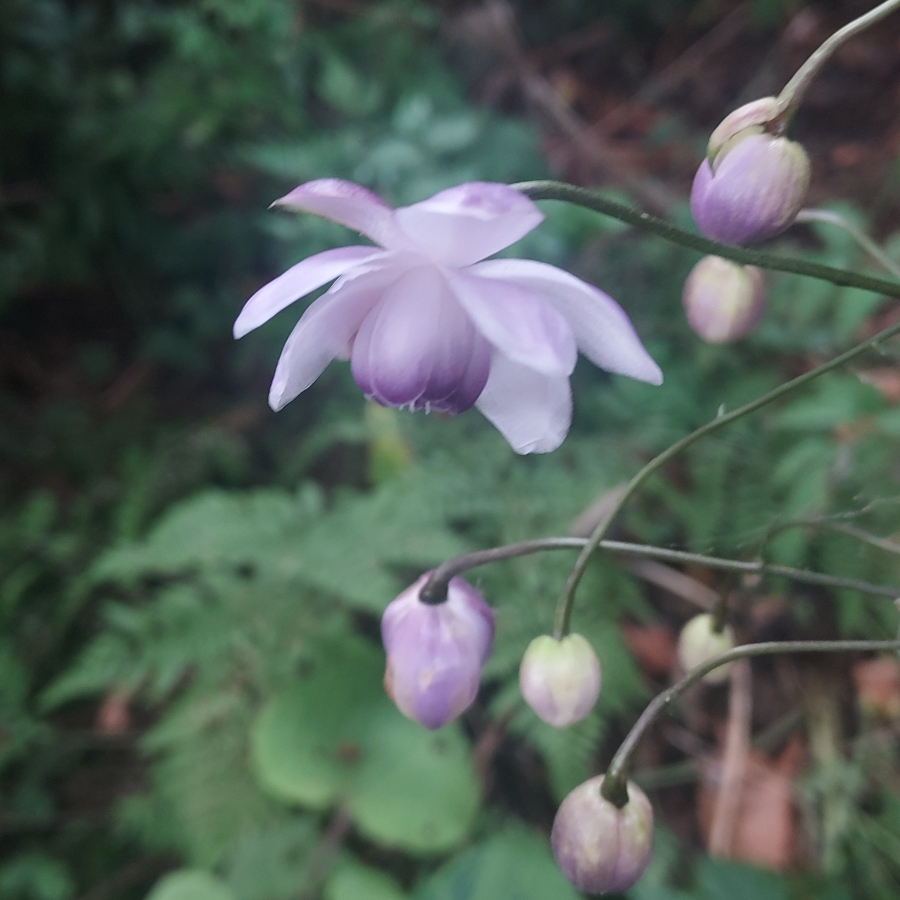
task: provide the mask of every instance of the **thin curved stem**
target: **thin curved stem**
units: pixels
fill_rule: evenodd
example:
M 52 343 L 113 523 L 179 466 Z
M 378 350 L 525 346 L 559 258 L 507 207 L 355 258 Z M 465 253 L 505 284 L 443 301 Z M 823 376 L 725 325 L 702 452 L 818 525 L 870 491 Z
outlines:
M 763 543 L 763 547 L 770 542 L 775 535 L 792 528 L 816 528 L 846 535 L 883 551 L 895 554 L 900 554 L 900 543 L 882 538 L 848 524 L 828 519 L 810 518 L 802 519 L 802 518 L 775 524 L 767 530 Z
M 579 548 L 583 547 L 586 541 L 582 538 L 561 537 L 553 538 L 535 539 L 463 554 L 445 561 L 436 568 L 420 591 L 419 600 L 429 604 L 439 604 L 446 600 L 449 581 L 453 577 L 469 569 L 491 563 L 549 550 Z
M 806 91 L 814 78 L 836 50 L 848 40 L 900 7 L 900 0 L 884 0 L 886 1 L 846 25 L 833 34 L 820 45 L 793 76 L 778 96 L 779 111 L 778 120 L 780 124 L 779 131 L 783 131 L 792 116 L 801 102 Z
M 822 375 L 847 363 L 867 350 L 900 333 L 899 322 L 839 355 L 828 362 L 783 384 L 769 392 L 729 413 L 720 415 L 670 446 L 647 463 L 629 482 L 604 520 L 598 524 L 576 560 L 558 603 L 554 623 L 554 632 L 558 639 L 567 634 L 575 592 L 592 555 L 605 536 L 612 521 L 646 479 L 672 458 L 701 438 L 757 410 L 807 384 Z
M 667 221 L 605 197 L 597 192 L 564 183 L 551 181 L 531 181 L 511 185 L 533 200 L 558 200 L 584 207 L 653 233 L 671 242 L 702 253 L 715 255 L 744 264 L 811 277 L 838 285 L 854 287 L 900 299 L 900 283 L 811 262 L 723 244 L 686 230 Z
M 890 258 L 878 244 L 862 231 L 839 214 L 830 210 L 814 209 L 801 209 L 795 221 L 800 223 L 819 222 L 832 225 L 843 229 L 855 240 L 858 245 L 895 278 L 900 279 L 900 265 Z
M 836 652 L 860 652 L 900 650 L 900 640 L 842 640 L 838 641 L 792 641 L 770 642 L 742 645 L 717 656 L 693 669 L 671 687 L 654 698 L 635 723 L 613 757 L 603 781 L 601 792 L 605 798 L 620 808 L 628 801 L 626 782 L 630 757 L 638 743 L 659 714 L 686 690 L 716 668 L 740 659 L 785 653 Z
M 601 540 L 596 548 L 615 554 L 656 559 L 684 564 L 691 564 L 744 574 L 771 575 L 786 577 L 800 582 L 838 588 L 847 588 L 894 599 L 900 596 L 900 587 L 882 586 L 854 579 L 757 561 L 742 561 L 628 542 Z M 525 541 L 460 555 L 444 562 L 434 570 L 419 594 L 421 601 L 432 604 L 439 603 L 446 599 L 447 586 L 451 578 L 469 569 L 495 562 L 556 549 L 584 549 L 591 539 L 568 537 L 553 537 Z

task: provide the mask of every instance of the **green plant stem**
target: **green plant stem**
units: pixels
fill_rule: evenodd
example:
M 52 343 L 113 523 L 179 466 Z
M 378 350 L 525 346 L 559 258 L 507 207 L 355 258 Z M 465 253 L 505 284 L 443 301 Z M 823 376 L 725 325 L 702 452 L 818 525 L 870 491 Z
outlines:
M 842 640 L 838 641 L 791 641 L 771 642 L 743 645 L 715 657 L 692 670 L 667 690 L 656 696 L 645 709 L 633 726 L 612 759 L 604 779 L 601 792 L 605 798 L 621 809 L 628 801 L 626 782 L 630 757 L 641 738 L 660 713 L 686 690 L 716 668 L 739 659 L 784 653 L 837 652 L 860 652 L 900 650 L 900 640 Z
M 595 549 L 621 555 L 651 558 L 683 564 L 691 564 L 744 574 L 782 576 L 801 582 L 837 588 L 848 588 L 875 595 L 891 598 L 900 597 L 900 587 L 883 586 L 853 579 L 756 561 L 742 561 L 620 541 L 601 540 Z M 448 584 L 451 578 L 474 567 L 540 552 L 562 549 L 584 549 L 591 539 L 568 537 L 553 537 L 532 540 L 476 551 L 458 556 L 444 562 L 434 570 L 420 592 L 420 600 L 430 604 L 442 603 L 446 598 Z
M 767 531 L 764 541 L 764 545 L 770 542 L 775 535 L 792 528 L 815 528 L 846 535 L 876 548 L 894 554 L 900 554 L 900 543 L 873 535 L 863 530 L 847 524 L 827 519 L 810 518 L 812 519 L 798 519 L 780 523 L 772 527 Z
M 597 192 L 563 183 L 551 181 L 533 181 L 511 185 L 534 200 L 559 200 L 587 208 L 653 233 L 671 242 L 702 253 L 714 255 L 763 268 L 808 276 L 842 286 L 854 287 L 900 299 L 900 282 L 881 279 L 846 270 L 754 250 L 725 245 L 684 229 L 669 222 L 608 198 Z
M 843 229 L 855 240 L 857 244 L 895 278 L 900 279 L 900 265 L 890 258 L 875 241 L 838 213 L 829 210 L 815 209 L 804 209 L 799 212 L 795 221 L 801 223 L 819 222 L 832 225 Z
M 720 415 L 670 446 L 647 463 L 628 483 L 607 515 L 596 527 L 576 560 L 558 603 L 554 623 L 554 634 L 559 639 L 567 634 L 575 592 L 591 557 L 605 536 L 612 521 L 646 479 L 672 458 L 698 440 L 792 392 L 826 373 L 842 366 L 867 350 L 900 333 L 900 322 L 885 329 L 822 365 L 781 385 L 769 392 L 729 413 Z
M 779 108 L 777 133 L 783 131 L 801 102 L 806 91 L 814 78 L 836 50 L 848 40 L 900 7 L 900 0 L 884 0 L 886 1 L 846 25 L 833 34 L 818 47 L 789 81 L 777 98 Z

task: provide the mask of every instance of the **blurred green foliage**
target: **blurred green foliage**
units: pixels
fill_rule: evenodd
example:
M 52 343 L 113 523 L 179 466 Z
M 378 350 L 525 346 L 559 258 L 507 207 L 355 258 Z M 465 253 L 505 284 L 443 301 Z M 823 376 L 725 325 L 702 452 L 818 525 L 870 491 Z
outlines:
M 338 225 L 263 210 L 301 180 L 332 175 L 368 184 L 393 202 L 411 202 L 460 180 L 521 180 L 545 175 L 532 126 L 473 106 L 440 47 L 438 10 L 413 0 L 368 3 L 348 17 L 324 4 L 267 0 L 7 0 L 0 21 L 0 308 L 12 375 L 0 393 L 0 447 L 8 464 L 0 495 L 0 900 L 47 900 L 115 896 L 168 900 L 292 900 L 320 888 L 324 900 L 535 900 L 575 896 L 555 867 L 541 828 L 557 800 L 589 774 L 648 697 L 649 687 L 620 638 L 619 621 L 656 617 L 652 596 L 614 560 L 598 560 L 583 586 L 574 624 L 599 650 L 605 685 L 596 711 L 565 733 L 542 724 L 518 699 L 516 666 L 531 637 L 550 629 L 552 606 L 572 560 L 567 553 L 518 560 L 472 573 L 497 611 L 497 637 L 480 704 L 467 721 L 430 735 L 400 717 L 381 692 L 377 624 L 382 608 L 422 570 L 464 550 L 565 531 L 586 506 L 687 430 L 771 387 L 804 363 L 843 349 L 877 309 L 877 298 L 794 277 L 772 278 L 767 321 L 751 339 L 729 349 L 699 345 L 679 314 L 680 285 L 694 257 L 579 210 L 546 204 L 547 222 L 512 251 L 570 266 L 619 298 L 667 375 L 661 389 L 609 377 L 582 364 L 574 377 L 577 416 L 567 444 L 550 458 L 518 458 L 474 412 L 453 420 L 407 416 L 364 405 L 340 365 L 275 420 L 260 412 L 266 379 L 296 312 L 283 314 L 235 348 L 229 336 L 233 316 L 253 289 L 299 258 L 351 239 Z M 897 584 L 897 562 L 876 548 L 807 521 L 854 523 L 878 535 L 900 530 L 897 409 L 858 372 L 845 372 L 695 448 L 631 504 L 620 530 L 641 541 L 802 566 Z M 660 828 L 654 866 L 630 896 L 638 900 L 894 897 L 900 884 L 900 786 L 896 782 L 897 742 L 870 740 L 864 732 L 838 769 L 814 768 L 803 787 L 810 808 L 821 808 L 842 784 L 837 822 L 815 853 L 827 873 L 784 879 L 742 866 L 683 857 L 672 834 Z M 897 630 L 892 606 L 848 592 L 798 591 L 790 595 L 797 620 L 826 633 L 881 637 Z M 523 20 L 525 34 L 566 33 L 596 18 L 591 3 L 537 4 Z M 483 740 L 494 722 L 507 723 L 508 760 L 530 755 L 539 777 L 507 772 L 499 789 L 485 778 Z M 607 12 L 621 29 L 659 28 L 691 4 L 618 1 Z M 846 235 L 817 225 L 819 249 L 802 251 L 837 265 L 865 265 Z M 328 836 L 344 816 L 351 832 L 331 860 Z M 112 782 L 114 820 L 89 801 Z M 116 740 L 125 741 L 128 778 L 114 781 Z M 785 5 L 757 0 L 756 20 L 776 19 Z

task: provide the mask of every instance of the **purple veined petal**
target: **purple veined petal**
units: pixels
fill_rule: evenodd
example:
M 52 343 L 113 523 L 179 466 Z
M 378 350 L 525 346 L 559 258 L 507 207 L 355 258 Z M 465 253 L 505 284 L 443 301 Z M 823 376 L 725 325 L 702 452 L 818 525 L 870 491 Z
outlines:
M 275 201 L 272 205 L 314 214 L 346 226 L 364 235 L 383 247 L 389 249 L 414 249 L 415 243 L 397 227 L 392 208 L 371 191 L 357 184 L 340 179 L 327 178 L 315 180 L 302 184 L 283 197 Z
M 579 349 L 589 360 L 602 369 L 657 385 L 663 382 L 662 372 L 644 348 L 627 315 L 615 301 L 602 291 L 559 268 L 531 260 L 503 259 L 483 262 L 472 267 L 470 271 L 478 276 L 512 283 L 545 297 L 565 318 L 573 332 Z
M 378 301 L 387 288 L 402 275 L 403 269 L 392 266 L 386 266 L 354 276 L 344 276 L 325 294 L 314 301 L 307 309 L 287 339 L 278 362 L 269 394 L 269 404 L 275 411 L 279 410 L 312 384 L 331 361 L 342 354 L 367 314 Z
M 562 443 L 568 431 L 571 420 L 572 404 L 568 377 L 559 375 L 549 376 L 510 360 L 495 352 L 488 381 L 475 406 L 503 435 L 518 454 L 551 452 Z
M 365 318 L 354 341 L 351 360 L 354 379 L 367 396 L 386 406 L 407 406 L 460 412 L 460 402 L 468 396 L 470 407 L 483 387 L 488 375 L 488 365 L 478 366 L 473 357 L 479 335 L 436 267 L 426 265 L 408 270 L 386 291 L 380 301 Z M 470 371 L 473 360 L 476 364 L 474 373 Z M 473 375 L 478 384 L 470 385 Z
M 529 198 L 505 184 L 485 182 L 470 182 L 445 190 L 422 202 L 398 209 L 394 213 L 396 223 L 434 262 L 454 266 L 465 266 L 483 259 L 507 247 L 535 228 L 543 219 L 543 214 Z
M 266 322 L 289 305 L 301 297 L 357 267 L 389 257 L 389 253 L 379 247 L 351 246 L 325 251 L 304 259 L 264 286 L 247 301 L 234 324 L 234 337 L 240 338 Z
M 465 271 L 445 270 L 445 274 L 458 300 L 483 336 L 506 357 L 544 374 L 557 375 L 569 375 L 574 368 L 577 357 L 577 347 L 572 330 L 563 315 L 547 300 L 533 291 L 510 282 L 483 278 Z

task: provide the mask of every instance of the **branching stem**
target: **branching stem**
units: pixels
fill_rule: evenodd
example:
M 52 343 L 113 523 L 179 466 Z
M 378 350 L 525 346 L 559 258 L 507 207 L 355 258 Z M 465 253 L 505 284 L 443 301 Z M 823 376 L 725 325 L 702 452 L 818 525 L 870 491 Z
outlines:
M 641 738 L 660 713 L 686 690 L 716 668 L 739 659 L 784 653 L 835 652 L 863 652 L 900 650 L 900 640 L 842 640 L 838 641 L 782 641 L 742 645 L 715 657 L 693 669 L 671 687 L 654 698 L 635 723 L 612 759 L 603 782 L 601 792 L 605 798 L 620 808 L 628 802 L 626 783 L 630 757 Z
M 604 538 L 612 522 L 631 497 L 649 477 L 672 458 L 698 440 L 792 392 L 828 372 L 840 367 L 873 347 L 900 333 L 900 322 L 889 327 L 825 363 L 779 386 L 756 399 L 728 413 L 720 415 L 670 446 L 647 463 L 628 483 L 607 515 L 596 527 L 578 557 L 558 602 L 554 622 L 554 634 L 559 639 L 568 633 L 570 618 L 576 589 L 593 554 Z
M 683 564 L 691 564 L 743 574 L 782 576 L 801 582 L 836 588 L 846 588 L 893 599 L 900 596 L 900 587 L 882 586 L 854 579 L 757 561 L 741 561 L 652 546 L 602 539 L 595 548 L 616 554 L 656 559 Z M 420 592 L 420 599 L 427 603 L 440 603 L 446 599 L 447 587 L 451 578 L 474 567 L 541 552 L 562 549 L 585 549 L 591 539 L 568 537 L 553 537 L 520 542 L 464 554 L 448 560 L 435 569 Z

